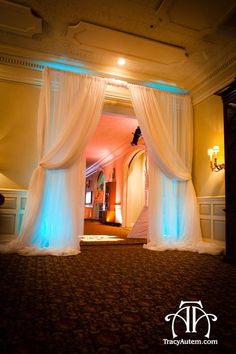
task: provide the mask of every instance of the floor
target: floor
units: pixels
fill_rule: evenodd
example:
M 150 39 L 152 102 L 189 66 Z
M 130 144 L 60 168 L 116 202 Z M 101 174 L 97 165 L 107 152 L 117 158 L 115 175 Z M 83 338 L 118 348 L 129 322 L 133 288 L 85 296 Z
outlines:
M 96 220 L 92 220 L 86 219 L 84 223 L 84 236 L 81 241 L 81 245 L 92 245 L 99 244 L 103 245 L 112 244 L 116 245 L 125 244 L 127 245 L 142 244 L 146 243 L 146 239 L 134 238 L 127 238 L 129 230 L 120 226 L 116 226 L 112 225 L 104 224 Z
M 235 354 L 236 324 L 235 320 L 236 308 L 235 296 L 236 290 L 236 268 L 224 262 L 221 256 L 213 256 L 191 252 L 166 251 L 160 252 L 146 250 L 140 245 L 102 245 L 82 246 L 80 255 L 66 257 L 44 256 L 21 256 L 17 254 L 0 254 L 0 354 L 7 354 L 173 354 Z M 164 340 L 173 340 L 171 323 L 165 319 L 168 314 L 177 314 L 181 301 L 200 301 L 205 312 L 217 316 L 217 322 L 210 321 L 210 340 L 217 340 L 218 344 L 199 344 L 185 345 L 165 344 Z M 177 339 L 205 341 L 207 329 L 207 321 L 203 317 L 197 325 L 197 333 L 187 333 L 183 321 L 176 321 L 175 328 Z
M 127 237 L 129 230 L 120 226 L 115 226 L 106 224 L 102 224 L 102 223 L 96 220 L 92 220 L 86 219 L 84 223 L 84 234 L 87 235 L 112 235 L 122 237 Z

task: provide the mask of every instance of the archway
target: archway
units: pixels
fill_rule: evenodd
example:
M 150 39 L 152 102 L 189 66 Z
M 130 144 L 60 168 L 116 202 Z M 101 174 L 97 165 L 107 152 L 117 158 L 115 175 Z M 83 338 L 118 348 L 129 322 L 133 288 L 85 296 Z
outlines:
M 139 215 L 145 204 L 145 172 L 146 156 L 145 151 L 142 149 L 137 151 L 130 156 L 129 155 L 128 164 L 126 170 L 125 197 L 124 226 L 131 229 L 135 223 Z
M 24 252 L 24 246 L 30 245 L 33 252 L 48 252 L 58 255 L 79 254 L 79 237 L 83 233 L 84 181 L 84 147 L 95 130 L 101 113 L 107 81 L 95 77 L 68 75 L 64 72 L 60 73 L 47 68 L 44 73 L 44 83 L 39 111 L 41 116 L 39 143 L 40 160 L 32 176 L 31 186 L 32 198 L 28 199 L 26 215 L 21 233 L 21 247 Z M 189 96 L 184 97 L 157 91 L 140 86 L 125 83 L 125 87 L 129 89 L 136 116 L 149 149 L 149 154 L 152 158 L 149 165 L 150 184 L 149 219 L 152 238 L 147 248 L 158 250 L 177 248 L 182 250 L 187 248 L 196 249 L 195 245 L 201 238 L 199 218 L 196 198 L 191 178 L 191 118 L 191 100 Z M 48 130 L 46 129 L 48 115 L 47 104 L 51 96 L 50 107 L 54 109 Z M 167 213 L 170 209 L 175 218 L 174 230 L 166 230 L 166 225 L 174 225 Z M 161 201 L 157 191 L 162 190 L 163 182 L 166 182 Z M 60 85 L 60 90 L 53 90 L 56 79 Z M 178 194 L 171 192 L 176 185 L 183 187 L 178 189 Z M 171 194 L 173 201 L 164 197 Z M 181 203 L 182 208 L 180 212 L 178 207 Z M 192 213 L 186 218 L 190 209 Z M 55 195 L 59 197 L 55 203 Z M 68 85 L 73 90 L 67 90 Z M 57 220 L 61 221 L 59 228 Z M 129 223 L 134 222 L 130 218 Z M 48 219 L 50 223 L 48 228 Z

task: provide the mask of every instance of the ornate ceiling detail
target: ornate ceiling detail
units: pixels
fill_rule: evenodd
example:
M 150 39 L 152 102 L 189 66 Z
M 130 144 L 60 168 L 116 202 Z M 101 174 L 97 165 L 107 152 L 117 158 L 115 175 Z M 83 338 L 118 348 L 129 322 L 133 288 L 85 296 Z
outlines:
M 0 30 L 8 32 L 27 37 L 33 37 L 34 34 L 42 33 L 42 19 L 41 19 L 33 14 L 31 8 L 7 1 L 3 0 L 0 0 Z
M 4 64 L 27 68 L 29 69 L 42 71 L 44 67 L 45 66 L 33 60 L 34 59 L 29 59 L 15 56 L 9 55 L 4 54 L 0 53 L 0 64 Z
M 122 31 L 117 31 L 111 28 L 100 26 L 82 21 L 80 21 L 77 25 L 68 27 L 67 35 L 71 38 L 73 38 L 79 49 L 93 48 L 93 51 L 97 52 L 98 56 L 101 51 L 114 56 L 114 61 L 115 63 L 118 55 L 123 55 L 127 58 L 148 62 L 149 61 L 166 65 L 183 62 L 186 60 L 186 49 L 176 45 L 162 42 L 154 39 L 146 38 L 142 36 L 126 33 Z M 99 55 L 104 61 L 104 56 Z
M 40 70 L 50 62 L 61 68 L 65 65 L 84 73 L 92 73 L 136 83 L 151 83 L 157 84 L 161 82 L 181 88 L 191 93 L 195 102 L 210 93 L 214 92 L 235 76 L 236 68 L 236 5 L 235 0 L 217 0 L 213 2 L 209 0 L 188 1 L 184 0 L 151 0 L 147 2 L 140 0 L 122 0 L 118 2 L 114 0 L 86 0 L 54 1 L 18 0 L 21 5 L 8 1 L 0 0 L 0 63 L 5 64 L 5 69 L 0 71 L 6 73 L 6 66 L 12 67 L 27 68 L 34 71 Z M 126 65 L 122 67 L 117 66 L 117 56 L 126 56 Z

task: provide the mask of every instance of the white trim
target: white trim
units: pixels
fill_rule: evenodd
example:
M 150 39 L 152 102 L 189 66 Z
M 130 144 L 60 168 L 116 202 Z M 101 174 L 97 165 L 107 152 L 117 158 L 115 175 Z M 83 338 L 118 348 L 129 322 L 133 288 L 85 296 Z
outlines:
M 61 62 L 60 58 L 55 56 L 49 56 L 38 53 L 27 51 L 27 55 L 20 52 L 18 55 L 16 50 L 5 46 L 5 49 L 8 48 L 8 54 L 2 51 L 2 47 L 0 44 L 0 64 L 11 66 L 15 66 L 19 68 L 23 68 L 38 71 L 42 71 L 45 66 L 51 67 L 55 69 L 65 70 L 82 74 L 85 74 L 102 77 L 107 79 L 108 85 L 118 85 L 127 88 L 129 83 L 150 87 L 154 87 L 158 89 L 173 92 L 180 94 L 187 94 L 188 92 L 181 88 L 170 85 L 168 82 L 164 83 L 153 82 L 149 80 L 139 79 L 139 80 L 132 78 L 122 77 L 118 77 L 114 78 L 114 74 L 111 74 L 91 68 L 83 62 L 70 60 L 69 59 L 65 62 Z M 31 84 L 31 80 L 28 81 L 28 78 L 23 76 L 20 81 L 22 82 Z M 5 77 L 5 79 L 15 81 L 16 78 L 11 78 L 11 75 Z M 34 83 L 38 85 L 38 82 Z
M 9 46 L 0 44 L 0 80 L 10 81 L 28 84 L 32 85 L 41 86 L 42 82 L 42 76 L 41 72 L 46 65 L 58 66 L 63 65 L 60 58 L 55 56 L 18 48 L 14 48 Z M 188 87 L 190 95 L 191 93 L 193 105 L 196 105 L 215 93 L 232 82 L 235 78 L 236 66 L 236 55 L 229 53 L 222 62 L 211 70 L 209 68 L 209 73 L 207 77 L 200 75 L 193 80 L 198 84 L 189 83 Z M 136 80 L 124 77 L 115 79 L 111 78 L 111 75 L 104 73 L 92 69 L 91 65 L 84 63 L 85 62 L 68 59 L 64 65 L 69 69 L 81 70 L 81 72 L 101 76 L 110 80 L 110 86 L 112 85 L 112 81 L 120 82 L 123 87 L 125 86 L 123 80 L 140 85 L 144 85 L 148 82 L 152 85 L 151 78 L 145 80 Z M 131 102 L 128 92 L 123 91 L 122 93 L 113 91 L 108 87 L 105 97 L 110 100 L 114 99 L 122 102 Z

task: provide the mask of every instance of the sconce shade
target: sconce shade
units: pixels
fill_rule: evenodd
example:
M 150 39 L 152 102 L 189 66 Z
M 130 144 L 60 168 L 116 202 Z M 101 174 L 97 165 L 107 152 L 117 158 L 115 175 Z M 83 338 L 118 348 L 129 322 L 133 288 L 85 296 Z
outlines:
M 225 167 L 224 163 L 220 164 L 218 164 L 217 157 L 217 155 L 220 149 L 218 145 L 216 145 L 212 148 L 208 149 L 208 155 L 210 159 L 210 165 L 211 169 L 213 172 L 217 172 L 225 168 Z M 213 158 L 214 156 L 214 160 L 213 162 Z
M 219 146 L 215 145 L 213 148 L 214 153 L 215 152 L 219 152 L 220 148 L 219 150 Z

